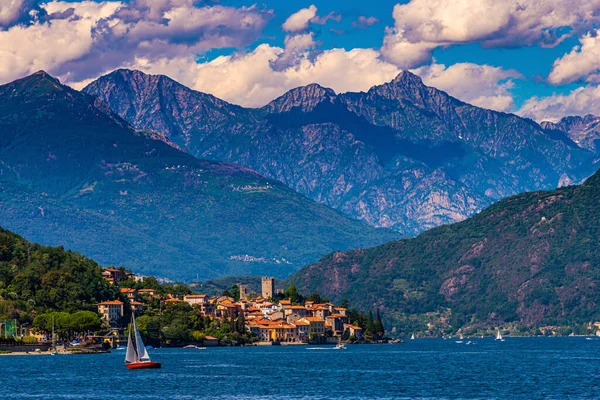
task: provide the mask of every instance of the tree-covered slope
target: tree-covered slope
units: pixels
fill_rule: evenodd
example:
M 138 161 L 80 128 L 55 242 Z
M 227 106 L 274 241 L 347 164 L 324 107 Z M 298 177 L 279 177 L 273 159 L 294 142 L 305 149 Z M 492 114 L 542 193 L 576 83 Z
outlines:
M 118 289 L 108 283 L 101 275 L 101 267 L 95 262 L 77 253 L 66 251 L 61 247 L 55 248 L 31 243 L 15 234 L 0 228 L 0 319 L 10 319 L 31 320 L 30 312 L 34 311 L 38 314 L 51 311 L 64 311 L 73 312 L 81 310 L 96 311 L 97 302 L 117 298 L 119 294 Z
M 199 160 L 155 138 L 154 134 L 135 130 L 97 99 L 64 86 L 46 74 L 42 72 L 0 87 L 0 224 L 34 241 L 78 250 L 103 264 L 123 265 L 136 271 L 174 278 L 208 278 L 236 274 L 270 274 L 283 277 L 332 250 L 363 247 L 383 242 L 395 236 L 389 232 L 373 229 L 294 192 L 278 182 L 266 179 L 246 167 L 231 164 Z
M 288 283 L 294 283 L 303 292 L 316 291 L 335 300 L 346 298 L 365 309 L 379 307 L 393 326 L 401 329 L 414 320 L 425 321 L 442 315 L 448 307 L 453 317 L 444 322 L 455 329 L 463 325 L 482 323 L 488 327 L 510 322 L 525 326 L 566 323 L 583 323 L 600 319 L 600 173 L 596 173 L 583 184 L 545 192 L 526 193 L 505 199 L 465 221 L 431 230 L 413 239 L 392 242 L 369 249 L 334 253 L 303 269 L 288 279 Z

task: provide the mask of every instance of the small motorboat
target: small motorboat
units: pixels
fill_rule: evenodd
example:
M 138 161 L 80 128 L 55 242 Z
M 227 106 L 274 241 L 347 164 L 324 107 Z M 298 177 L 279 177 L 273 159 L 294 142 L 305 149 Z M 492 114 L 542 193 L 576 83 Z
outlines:
M 132 328 L 129 332 L 125 362 L 128 369 L 154 369 L 161 368 L 161 363 L 152 361 L 143 342 L 135 321 L 135 315 L 132 313 Z M 135 340 L 135 346 L 132 339 L 132 331 L 133 329 Z
M 341 349 L 345 350 L 346 348 L 344 344 L 342 343 L 338 343 L 335 348 L 337 349 Z

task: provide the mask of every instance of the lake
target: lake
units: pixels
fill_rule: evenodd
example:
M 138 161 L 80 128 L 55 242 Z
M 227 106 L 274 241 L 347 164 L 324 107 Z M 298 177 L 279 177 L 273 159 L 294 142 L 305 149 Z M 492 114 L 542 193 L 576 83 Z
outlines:
M 27 398 L 56 399 L 164 399 L 342 399 L 502 399 L 513 398 L 594 399 L 600 397 L 600 339 L 571 338 L 506 338 L 506 342 L 496 342 L 492 338 L 473 339 L 474 345 L 458 344 L 454 340 L 420 339 L 397 345 L 356 345 L 340 351 L 326 346 L 265 347 L 190 349 L 151 349 L 151 358 L 164 364 L 161 370 L 130 371 L 123 365 L 124 351 L 114 351 L 110 354 L 46 356 L 0 356 L 0 399 Z

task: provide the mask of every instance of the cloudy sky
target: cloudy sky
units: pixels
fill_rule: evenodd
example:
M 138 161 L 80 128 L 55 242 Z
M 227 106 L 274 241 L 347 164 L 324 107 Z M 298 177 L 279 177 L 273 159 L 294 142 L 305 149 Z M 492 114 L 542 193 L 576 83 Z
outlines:
M 95 78 L 117 68 L 132 68 L 155 74 L 165 74 L 193 88 L 245 106 L 261 106 L 292 88 L 314 82 L 333 88 L 336 92 L 361 91 L 390 80 L 406 68 L 420 75 L 426 84 L 440 88 L 465 101 L 488 108 L 515 113 L 538 120 L 556 120 L 565 115 L 600 114 L 600 0 L 372 0 L 315 0 L 311 1 L 265 0 L 258 2 L 238 0 L 204 1 L 182 0 L 70 1 L 0 0 L 0 84 L 43 69 L 78 89 Z

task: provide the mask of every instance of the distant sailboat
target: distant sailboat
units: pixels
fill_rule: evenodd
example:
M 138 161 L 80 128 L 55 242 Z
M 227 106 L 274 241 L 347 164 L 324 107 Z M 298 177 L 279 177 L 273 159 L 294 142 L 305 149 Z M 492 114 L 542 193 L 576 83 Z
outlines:
M 132 339 L 131 328 L 129 331 L 125 362 L 128 369 L 140 369 L 161 368 L 161 364 L 157 362 L 153 362 L 150 358 L 146 348 L 142 340 L 136 323 L 134 314 L 132 314 L 132 327 L 135 339 L 135 346 Z
M 415 337 L 414 333 L 413 333 L 410 339 L 411 340 L 415 340 Z
M 498 328 L 496 339 L 494 340 L 500 341 L 504 341 L 504 340 L 501 334 L 499 329 Z

